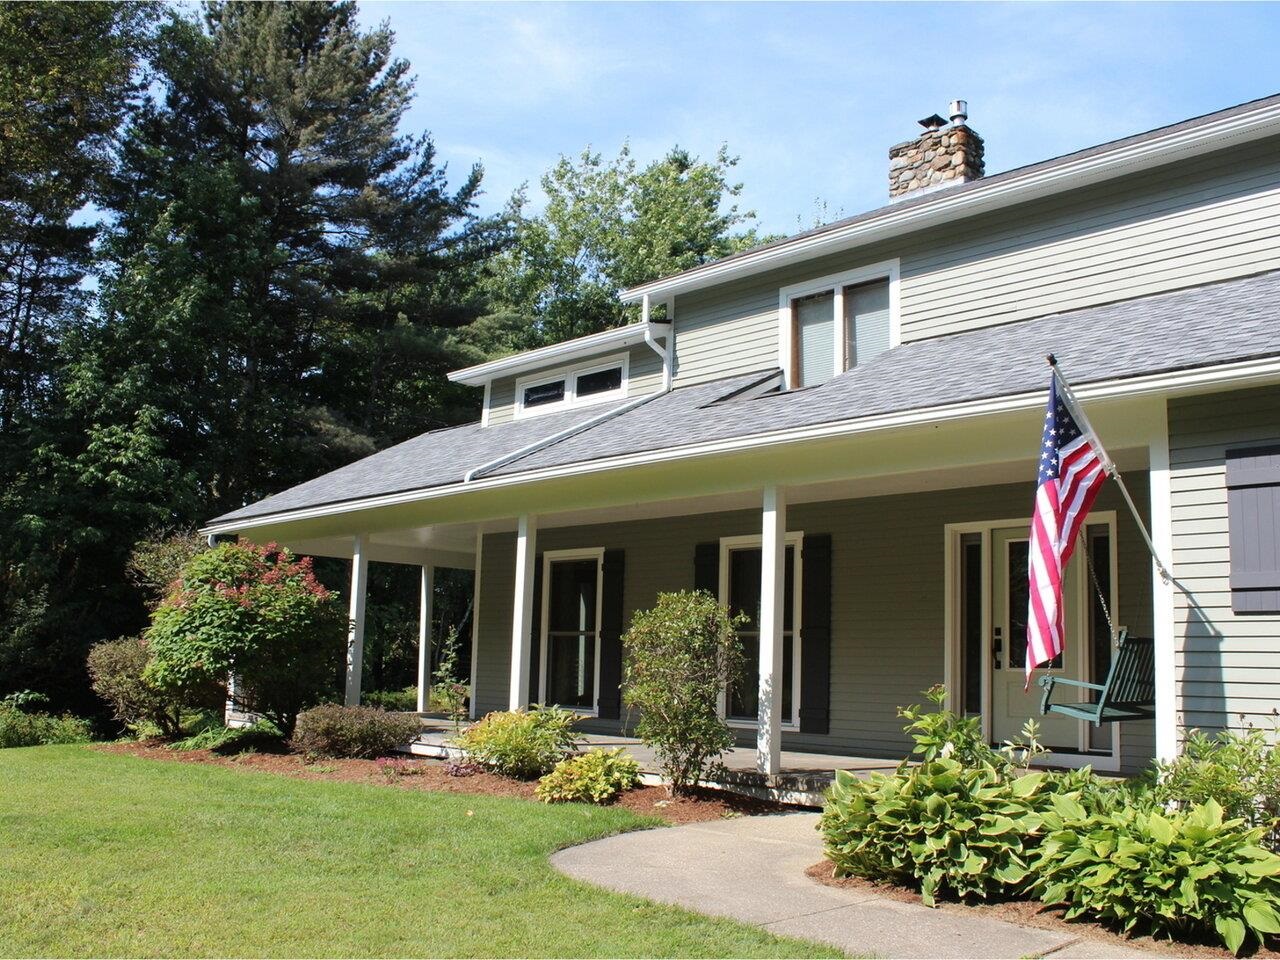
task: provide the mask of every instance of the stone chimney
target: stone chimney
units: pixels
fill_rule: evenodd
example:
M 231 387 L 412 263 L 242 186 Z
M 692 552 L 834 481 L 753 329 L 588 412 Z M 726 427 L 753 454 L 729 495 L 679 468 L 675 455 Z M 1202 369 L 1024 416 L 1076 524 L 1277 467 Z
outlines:
M 967 125 L 967 102 L 957 99 L 950 104 L 950 122 L 936 114 L 919 121 L 925 132 L 915 139 L 891 147 L 889 173 L 890 199 L 897 199 L 980 178 L 984 173 L 984 146 L 982 138 Z

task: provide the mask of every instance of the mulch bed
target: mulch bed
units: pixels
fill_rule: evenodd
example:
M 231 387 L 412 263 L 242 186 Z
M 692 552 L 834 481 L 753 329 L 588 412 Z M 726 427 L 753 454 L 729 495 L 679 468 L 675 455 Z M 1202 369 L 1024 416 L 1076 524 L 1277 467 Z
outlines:
M 1207 943 L 1195 944 L 1154 939 L 1148 936 L 1127 937 L 1092 922 L 1064 920 L 1062 908 L 1050 907 L 1033 900 L 964 903 L 939 900 L 939 908 L 978 914 L 1021 926 L 1042 929 L 1068 936 L 1175 957 L 1194 958 L 1229 958 L 1236 956 L 1221 946 Z M 823 860 L 806 869 L 807 876 L 820 883 L 865 894 L 870 893 L 900 902 L 922 904 L 920 894 L 912 889 L 892 884 L 881 884 L 855 877 L 833 878 L 831 862 Z M 1280 957 L 1280 951 L 1263 947 L 1245 956 L 1267 960 Z
M 374 760 L 321 760 L 309 763 L 300 755 L 288 753 L 244 753 L 227 757 L 207 750 L 175 751 L 156 741 L 99 745 L 100 750 L 158 760 L 215 765 L 273 773 L 305 779 L 363 783 L 402 789 L 513 797 L 537 802 L 534 795 L 535 782 L 515 780 L 483 772 L 460 777 L 447 774 L 445 762 L 422 758 L 404 758 L 406 765 L 415 773 L 389 778 Z M 712 821 L 737 816 L 777 813 L 797 808 L 724 791 L 701 789 L 692 796 L 671 798 L 663 786 L 644 786 L 623 793 L 614 803 L 638 814 L 657 817 L 672 824 Z

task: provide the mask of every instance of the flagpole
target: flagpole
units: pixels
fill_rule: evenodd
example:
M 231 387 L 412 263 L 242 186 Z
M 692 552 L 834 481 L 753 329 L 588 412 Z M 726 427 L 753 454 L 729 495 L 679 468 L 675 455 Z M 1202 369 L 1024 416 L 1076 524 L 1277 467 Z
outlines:
M 1079 401 L 1061 370 L 1057 360 L 1053 354 L 1048 354 L 1047 358 L 1052 374 L 1072 408 L 1072 413 L 1083 428 L 1091 434 L 1103 461 L 1105 472 L 1116 481 L 1155 563 L 1158 572 L 1165 583 L 1171 582 L 1171 575 L 1157 552 L 1150 534 L 1118 469 L 1102 445 L 1100 437 L 1087 418 Z

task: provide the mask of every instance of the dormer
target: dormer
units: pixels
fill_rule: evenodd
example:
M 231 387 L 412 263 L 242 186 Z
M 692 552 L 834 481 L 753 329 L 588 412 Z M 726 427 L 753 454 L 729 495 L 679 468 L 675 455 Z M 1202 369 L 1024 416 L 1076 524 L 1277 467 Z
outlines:
M 517 354 L 449 373 L 451 381 L 485 388 L 482 424 L 487 425 L 646 396 L 669 385 L 669 323 L 643 322 Z

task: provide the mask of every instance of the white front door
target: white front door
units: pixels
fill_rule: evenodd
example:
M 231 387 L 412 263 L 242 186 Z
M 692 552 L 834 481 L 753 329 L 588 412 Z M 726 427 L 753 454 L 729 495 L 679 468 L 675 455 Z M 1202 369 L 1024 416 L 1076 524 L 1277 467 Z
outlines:
M 992 528 L 990 539 L 991 587 L 991 697 L 990 736 L 995 743 L 1018 738 L 1026 721 L 1033 718 L 1040 726 L 1042 743 L 1047 747 L 1071 751 L 1084 748 L 1082 722 L 1059 714 L 1040 715 L 1041 690 L 1037 680 L 1050 672 L 1072 679 L 1088 678 L 1088 643 L 1082 625 L 1087 619 L 1084 589 L 1087 576 L 1081 550 L 1077 550 L 1065 571 L 1063 596 L 1065 635 L 1065 651 L 1053 663 L 1032 672 L 1030 687 L 1024 690 L 1028 599 L 1028 530 L 1027 526 Z M 1054 693 L 1055 701 L 1078 699 L 1076 688 L 1060 687 Z

